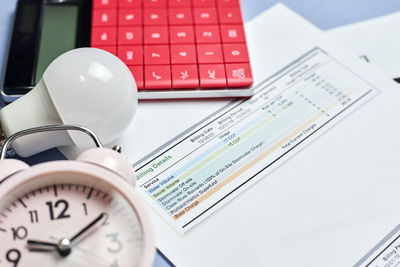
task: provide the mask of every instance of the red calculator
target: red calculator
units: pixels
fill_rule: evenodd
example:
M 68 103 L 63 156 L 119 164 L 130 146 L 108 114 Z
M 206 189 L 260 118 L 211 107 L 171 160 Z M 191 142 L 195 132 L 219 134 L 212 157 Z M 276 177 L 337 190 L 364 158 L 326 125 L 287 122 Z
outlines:
M 118 56 L 130 69 L 136 81 L 141 99 L 190 98 L 249 96 L 253 94 L 253 81 L 239 0 L 54 0 L 18 0 L 14 24 L 1 91 L 4 101 L 10 102 L 30 91 L 38 82 L 47 66 L 59 55 L 71 49 L 90 46 L 106 50 Z
M 136 80 L 139 92 L 139 97 L 143 99 L 168 98 L 186 98 L 240 96 L 250 96 L 253 92 L 251 86 L 253 82 L 240 5 L 239 0 L 93 0 L 91 38 L 91 46 L 106 50 L 118 56 L 128 66 Z

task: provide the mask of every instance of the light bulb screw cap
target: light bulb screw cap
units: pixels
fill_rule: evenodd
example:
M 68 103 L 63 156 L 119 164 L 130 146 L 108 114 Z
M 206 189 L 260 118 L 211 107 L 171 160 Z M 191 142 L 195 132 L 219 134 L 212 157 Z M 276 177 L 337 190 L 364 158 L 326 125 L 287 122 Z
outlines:
M 103 146 L 101 142 L 94 132 L 87 128 L 83 126 L 75 125 L 50 125 L 48 126 L 43 126 L 31 128 L 17 132 L 7 138 L 2 145 L 0 151 L 0 160 L 4 160 L 8 149 L 11 145 L 14 140 L 20 137 L 32 134 L 44 132 L 55 131 L 61 131 L 74 130 L 83 132 L 90 136 L 97 147 L 102 148 L 103 148 Z
M 7 139 L 6 135 L 5 134 L 3 128 L 2 130 L 2 126 L 0 122 L 0 148 L 3 147 L 4 144 L 6 139 Z
M 118 145 L 116 145 L 111 149 L 119 153 L 123 152 L 122 151 L 122 147 Z

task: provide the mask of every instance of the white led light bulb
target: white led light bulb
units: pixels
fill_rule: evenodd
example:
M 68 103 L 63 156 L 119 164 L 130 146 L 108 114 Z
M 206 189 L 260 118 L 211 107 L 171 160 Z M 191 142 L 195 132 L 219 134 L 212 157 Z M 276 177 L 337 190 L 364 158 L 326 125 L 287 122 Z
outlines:
M 47 68 L 38 84 L 27 94 L 11 104 L 3 108 L 0 112 L 0 120 L 5 136 L 9 136 L 21 130 L 39 126 L 59 124 L 76 124 L 85 126 L 94 131 L 103 143 L 109 143 L 117 138 L 127 128 L 135 113 L 137 106 L 137 87 L 131 72 L 121 60 L 112 54 L 96 48 L 79 48 L 67 52 L 55 59 Z M 82 146 L 90 143 L 86 136 L 73 132 L 47 132 L 24 137 L 17 140 L 13 143 L 13 148 L 17 154 L 24 157 L 29 156 L 53 147 L 71 145 Z

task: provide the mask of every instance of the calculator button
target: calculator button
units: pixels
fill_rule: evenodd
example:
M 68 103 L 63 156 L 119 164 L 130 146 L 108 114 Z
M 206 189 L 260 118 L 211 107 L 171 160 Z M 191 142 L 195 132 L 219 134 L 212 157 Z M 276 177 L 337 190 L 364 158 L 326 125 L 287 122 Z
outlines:
M 130 66 L 128 67 L 132 74 L 135 80 L 137 87 L 137 89 L 143 89 L 144 87 L 143 67 L 143 66 Z
M 116 26 L 117 14 L 116 10 L 94 10 L 92 16 L 92 25 L 95 26 Z
M 143 39 L 142 36 L 142 28 L 140 27 L 128 27 L 124 26 L 126 27 L 120 27 L 118 31 L 118 43 L 119 45 L 124 44 L 129 44 L 127 45 L 134 44 L 142 44 Z
M 120 0 L 118 1 L 118 5 L 120 9 L 120 10 L 124 10 L 126 8 L 141 8 L 142 6 L 142 0 Z
M 223 46 L 225 62 L 229 63 L 248 62 L 249 62 L 249 58 L 246 44 L 224 44 Z
M 223 44 L 224 43 L 245 43 L 246 41 L 243 26 L 241 25 L 221 25 L 220 27 L 222 39 Z
M 192 3 L 193 7 L 213 7 L 215 6 L 215 2 L 217 1 L 213 0 L 192 0 Z
M 118 46 L 118 57 L 127 65 L 143 65 L 143 49 L 142 45 L 137 45 L 135 46 Z
M 164 8 L 165 10 L 166 6 L 166 0 L 144 0 L 144 8 L 150 8 L 148 9 L 155 8 L 162 8 L 160 9 Z
M 115 55 L 117 55 L 117 47 L 115 46 L 92 46 L 92 47 L 104 50 Z
M 94 27 L 93 29 L 92 27 L 91 38 L 91 42 L 92 46 L 100 46 L 115 45 L 116 43 L 116 28 L 112 27 Z
M 168 6 L 171 7 L 190 7 L 191 5 L 191 0 L 168 0 Z
M 144 25 L 167 25 L 167 13 L 166 9 L 145 9 L 143 14 L 144 18 Z
M 115 9 L 117 6 L 117 0 L 93 0 L 93 9 Z
M 192 26 L 170 26 L 169 31 L 170 29 L 170 40 L 171 44 L 191 44 L 195 43 L 194 36 L 194 31 Z
M 144 28 L 144 44 L 168 44 L 168 27 L 166 26 L 150 26 Z
M 124 26 L 129 26 L 133 25 L 138 26 L 142 25 L 142 10 L 140 9 L 120 9 L 119 12 L 119 25 Z
M 218 22 L 217 16 L 217 12 L 215 8 L 197 8 L 195 9 L 194 10 L 194 18 L 195 24 L 217 24 Z
M 193 64 L 197 63 L 196 54 L 196 49 L 194 45 L 171 45 L 171 63 L 174 64 Z
M 172 87 L 175 88 L 198 88 L 199 86 L 198 72 L 197 65 L 172 65 Z
M 221 45 L 219 44 L 208 44 L 206 45 L 197 45 L 197 49 L 198 61 L 200 63 L 223 63 L 223 58 Z
M 129 68 L 135 78 L 139 90 L 154 89 L 178 89 L 247 87 L 251 85 L 253 81 L 240 6 L 240 0 L 92 0 L 92 14 L 91 45 L 117 55 Z
M 172 25 L 193 25 L 192 12 L 190 8 L 172 8 L 170 9 L 169 10 L 169 24 Z
M 220 36 L 219 27 L 216 25 L 209 25 L 205 26 L 196 26 L 196 42 L 199 43 L 220 43 Z
M 228 8 L 224 8 L 219 8 L 218 12 L 219 16 L 219 20 L 221 24 L 229 24 L 242 23 L 242 19 L 240 7 Z
M 251 71 L 250 64 L 246 63 L 241 63 L 243 64 L 226 64 L 226 71 L 228 87 L 247 87 L 251 85 L 253 81 Z
M 240 6 L 239 0 L 218 0 L 217 2 L 219 7 L 235 7 Z
M 163 65 L 170 64 L 170 60 L 169 47 L 168 45 L 156 45 L 158 46 L 152 45 L 148 45 L 144 46 L 144 57 L 145 65 Z
M 201 88 L 217 88 L 226 87 L 226 83 L 225 68 L 223 64 L 213 64 L 211 65 L 199 65 L 200 85 Z
M 145 89 L 166 89 L 171 88 L 171 73 L 170 66 L 168 65 L 162 65 L 158 66 L 145 66 Z

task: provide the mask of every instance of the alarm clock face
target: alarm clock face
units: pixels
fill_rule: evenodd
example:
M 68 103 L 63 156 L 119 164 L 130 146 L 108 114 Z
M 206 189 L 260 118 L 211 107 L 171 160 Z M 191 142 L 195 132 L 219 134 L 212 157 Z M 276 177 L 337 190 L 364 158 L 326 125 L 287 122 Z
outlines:
M 113 185 L 95 178 L 84 174 L 69 172 L 61 172 L 35 177 L 15 185 L 7 196 L 0 196 L 0 266 L 15 267 L 38 266 L 105 266 L 109 267 L 126 266 L 141 266 L 144 244 L 143 228 L 140 217 L 130 201 Z M 124 181 L 122 185 L 129 187 Z

